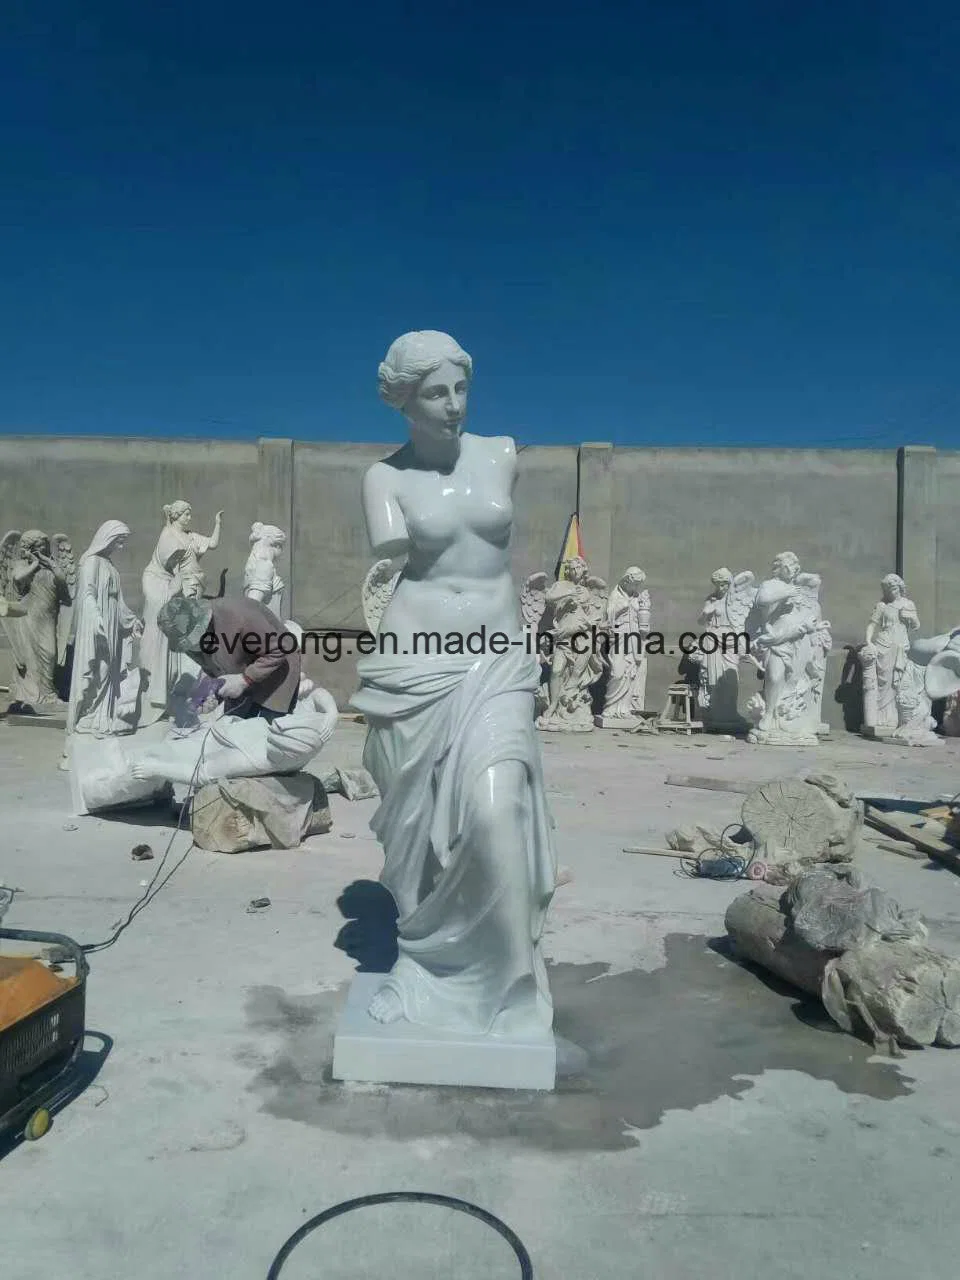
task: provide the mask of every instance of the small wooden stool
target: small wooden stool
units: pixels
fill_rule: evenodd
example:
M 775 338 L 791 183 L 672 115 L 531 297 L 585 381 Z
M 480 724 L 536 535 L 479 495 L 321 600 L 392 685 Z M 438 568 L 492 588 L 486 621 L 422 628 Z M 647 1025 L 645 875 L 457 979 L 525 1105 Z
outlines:
M 687 683 L 681 681 L 670 686 L 664 708 L 657 723 L 660 731 L 669 731 L 689 734 L 703 730 L 703 724 L 695 718 L 696 697 L 694 689 Z

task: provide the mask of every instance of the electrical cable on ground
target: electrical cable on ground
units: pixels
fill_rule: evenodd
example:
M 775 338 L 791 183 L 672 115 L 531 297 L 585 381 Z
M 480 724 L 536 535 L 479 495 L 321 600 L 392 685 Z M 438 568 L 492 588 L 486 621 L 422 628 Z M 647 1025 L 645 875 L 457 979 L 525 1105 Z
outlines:
M 277 1280 L 284 1264 L 297 1246 L 317 1228 L 351 1211 L 362 1208 L 393 1203 L 424 1203 L 436 1205 L 464 1213 L 477 1219 L 497 1232 L 511 1247 L 520 1265 L 521 1280 L 535 1280 L 531 1259 L 521 1240 L 505 1223 L 488 1212 L 464 1200 L 432 1193 L 399 1191 L 370 1195 L 342 1202 L 314 1216 L 294 1232 L 283 1245 L 271 1265 L 266 1280 Z
M 731 851 L 724 843 L 728 831 L 740 829 L 742 824 L 735 822 L 727 825 L 720 834 L 717 844 L 701 853 L 680 860 L 679 873 L 692 878 L 708 878 L 718 880 L 739 879 L 747 877 L 749 869 L 756 857 L 756 847 L 748 857 Z
M 188 786 L 187 793 L 179 813 L 177 825 L 170 837 L 153 877 L 142 895 L 130 910 L 127 916 L 110 937 L 100 942 L 81 945 L 81 951 L 89 955 L 105 950 L 114 944 L 142 910 L 146 908 L 165 886 L 183 863 L 196 844 L 192 839 L 184 853 L 162 881 L 157 884 L 176 839 L 183 829 L 184 816 L 189 813 L 190 805 L 197 787 L 197 782 L 208 738 L 213 728 L 212 724 L 206 728 L 200 747 L 200 753 Z

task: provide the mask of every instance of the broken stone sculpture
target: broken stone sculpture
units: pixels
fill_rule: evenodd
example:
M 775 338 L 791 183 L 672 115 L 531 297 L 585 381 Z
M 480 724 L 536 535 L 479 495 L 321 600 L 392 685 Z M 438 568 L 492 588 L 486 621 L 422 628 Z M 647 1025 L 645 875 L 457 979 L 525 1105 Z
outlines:
M 926 928 L 916 911 L 904 912 L 894 900 L 878 889 L 867 886 L 855 868 L 840 865 L 819 867 L 795 877 L 782 892 L 761 885 L 733 901 L 726 912 L 726 930 L 738 953 L 820 1000 L 837 1026 L 898 1054 L 898 1047 L 960 1046 L 960 962 L 925 945 Z
M 361 588 L 362 611 L 368 632 L 374 636 L 378 634 L 381 620 L 397 586 L 401 570 L 397 568 L 393 558 L 386 558 L 376 562 L 367 573 Z
M 905 582 L 898 574 L 889 574 L 881 581 L 882 598 L 875 607 L 866 630 L 865 643 L 859 651 L 863 688 L 864 734 L 918 746 L 937 745 L 942 741 L 933 733 L 935 722 L 931 713 L 931 700 L 925 692 L 923 672 L 909 656 L 912 635 L 920 629 L 916 605 L 907 598 Z
M 58 693 L 57 684 L 65 662 L 72 621 L 72 607 L 76 583 L 76 567 L 70 542 L 63 533 L 51 538 L 44 532 L 34 529 L 22 533 L 16 530 L 8 531 L 0 544 L 0 596 L 14 606 L 0 613 L 13 655 L 15 668 L 11 691 L 11 710 L 44 715 L 64 710 L 64 703 Z
M 399 654 L 364 655 L 358 662 L 359 689 L 351 702 L 369 723 L 363 760 L 379 787 L 381 802 L 370 824 L 385 850 L 381 880 L 398 906 L 398 960 L 369 1003 L 369 1017 L 382 1025 L 402 1020 L 437 1033 L 536 1042 L 541 1083 L 529 1087 L 553 1088 L 555 1066 L 551 998 L 541 946 L 542 930 L 558 876 L 532 707 L 538 684 L 537 662 L 524 644 L 510 568 L 509 547 L 517 466 L 515 442 L 508 437 L 486 438 L 461 431 L 473 365 L 469 356 L 446 334 L 431 331 L 407 333 L 392 344 L 379 370 L 380 397 L 407 418 L 410 439 L 397 452 L 368 469 L 362 483 L 363 513 L 374 554 L 389 560 L 406 554 L 417 572 L 400 575 L 380 624 L 398 639 Z M 428 656 L 417 652 L 414 633 L 468 636 L 483 629 L 518 641 L 482 654 Z M 425 1083 L 463 1067 L 463 1074 L 447 1083 L 463 1083 L 490 1058 L 473 1047 L 466 1059 L 450 1046 L 440 1054 L 427 1052 L 416 1068 Z M 359 1063 L 347 1061 L 342 1039 L 335 1048 L 334 1073 L 345 1079 Z
M 213 852 L 236 853 L 261 848 L 296 848 L 309 836 L 328 833 L 333 825 L 326 793 L 320 780 L 307 772 L 288 775 L 221 779 L 201 786 L 190 803 L 190 827 L 194 842 L 199 847 Z
M 609 595 L 605 612 L 605 641 L 598 646 L 602 657 L 605 653 L 608 673 L 603 712 L 596 722 L 601 727 L 627 727 L 635 725 L 644 713 L 648 662 L 645 645 L 651 624 L 651 599 L 649 591 L 645 589 L 646 575 L 642 569 L 632 566 L 627 569 Z
M 823 729 L 821 717 L 826 661 L 831 645 L 830 625 L 823 618 L 819 600 L 821 581 L 817 574 L 802 573 L 799 560 L 793 552 L 783 552 L 773 560 L 772 577 L 760 584 L 747 625 L 752 641 L 750 656 L 763 677 L 763 693 L 751 697 L 746 709 L 755 726 L 748 735 L 748 742 L 764 745 L 816 746 Z
M 221 535 L 223 511 L 216 512 L 212 535 L 206 536 L 191 531 L 192 508 L 189 503 L 179 500 L 162 508 L 165 523 L 150 561 L 142 576 L 144 628 L 140 646 L 140 665 L 146 674 L 147 684 L 142 721 L 159 719 L 167 710 L 172 696 L 184 676 L 193 684 L 199 674 L 199 667 L 187 655 L 172 652 L 163 633 L 157 624 L 158 611 L 172 596 L 179 594 L 191 598 L 202 597 L 205 578 L 200 566 L 201 557 L 218 547 Z
M 697 701 L 704 729 L 712 732 L 735 733 L 747 728 L 747 723 L 738 712 L 740 660 L 746 655 L 744 637 L 746 623 L 757 597 L 757 586 L 754 574 L 748 570 L 735 574 L 723 566 L 711 575 L 712 591 L 704 603 L 697 620 L 704 629 L 697 658 L 699 669 Z
M 172 783 L 198 787 L 225 779 L 295 773 L 305 767 L 332 737 L 338 716 L 335 700 L 325 690 L 317 688 L 298 701 L 292 714 L 273 720 L 218 715 L 188 734 L 173 734 L 155 743 L 121 738 L 103 739 L 91 753 L 79 739 L 73 746 L 71 768 L 75 812 L 81 814 L 145 800 L 170 791 Z
M 251 549 L 244 569 L 243 580 L 244 595 L 259 601 L 283 621 L 282 607 L 285 584 L 277 570 L 276 563 L 283 551 L 286 541 L 286 533 L 276 526 L 258 522 L 252 524 L 250 536 Z
M 100 526 L 79 562 L 74 611 L 74 649 L 66 732 L 101 737 L 135 730 L 141 680 L 133 646 L 142 633 L 142 623 L 124 602 L 119 574 L 111 558 L 125 547 L 131 532 L 126 524 L 111 519 Z

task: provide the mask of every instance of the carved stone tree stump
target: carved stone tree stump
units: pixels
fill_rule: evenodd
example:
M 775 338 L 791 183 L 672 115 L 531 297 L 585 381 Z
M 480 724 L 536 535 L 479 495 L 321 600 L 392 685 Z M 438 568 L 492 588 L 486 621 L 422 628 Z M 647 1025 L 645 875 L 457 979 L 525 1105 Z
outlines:
M 806 780 L 789 779 L 777 780 L 762 785 L 744 799 L 740 820 L 757 845 L 766 848 L 765 860 L 794 861 L 808 864 L 821 861 L 846 862 L 852 860 L 863 823 L 863 807 L 838 780 L 829 775 L 809 775 Z

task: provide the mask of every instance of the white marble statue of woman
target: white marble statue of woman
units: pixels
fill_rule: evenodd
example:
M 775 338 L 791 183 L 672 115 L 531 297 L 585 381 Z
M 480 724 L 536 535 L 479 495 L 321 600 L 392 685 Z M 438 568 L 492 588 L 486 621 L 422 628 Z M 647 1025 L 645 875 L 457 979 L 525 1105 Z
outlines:
M 150 561 L 142 576 L 144 627 L 140 648 L 140 665 L 150 676 L 145 702 L 152 710 L 154 719 L 167 708 L 170 695 L 182 673 L 196 674 L 195 664 L 184 655 L 171 653 L 165 637 L 157 624 L 158 611 L 172 596 L 179 593 L 186 597 L 200 597 L 203 593 L 204 577 L 199 561 L 208 552 L 218 547 L 221 535 L 223 512 L 217 511 L 212 533 L 208 537 L 191 531 L 192 509 L 189 503 L 179 500 L 163 507 L 165 523 Z
M 900 724 L 897 695 L 910 660 L 908 655 L 912 634 L 918 631 L 920 625 L 916 606 L 907 597 L 904 579 L 892 572 L 883 578 L 881 584 L 882 599 L 876 604 L 866 629 L 864 646 L 859 650 L 863 676 L 864 704 L 864 728 L 882 732 L 894 732 Z
M 472 370 L 471 359 L 448 334 L 430 331 L 408 333 L 393 343 L 379 369 L 380 396 L 409 421 L 409 442 L 365 473 L 361 497 L 369 539 L 378 558 L 408 557 L 380 624 L 382 632 L 397 637 L 397 657 L 390 647 L 358 661 L 360 688 L 352 702 L 369 724 L 363 759 L 383 797 L 370 825 L 384 847 L 385 864 L 381 880 L 398 905 L 399 957 L 369 1006 L 370 1016 L 385 1024 L 401 1018 L 427 1027 L 483 1035 L 550 1034 L 552 1002 L 539 941 L 556 883 L 556 865 L 533 712 L 539 672 L 523 637 L 508 557 L 517 466 L 514 440 L 506 437 L 485 438 L 462 431 Z M 518 641 L 477 656 L 449 650 L 480 627 Z M 447 651 L 424 653 L 423 633 L 439 632 Z
M 739 683 L 739 665 L 745 649 L 744 627 L 757 595 L 755 575 L 749 569 L 736 574 L 723 566 L 711 575 L 712 591 L 702 606 L 697 622 L 705 629 L 700 639 L 698 704 L 705 730 L 729 733 L 747 726 L 738 711 Z
M 279 527 L 259 522 L 252 524 L 250 538 L 251 550 L 244 569 L 243 582 L 244 595 L 260 601 L 278 617 L 282 619 L 282 600 L 285 584 L 277 570 L 276 563 L 283 551 L 286 541 L 286 534 Z
M 651 623 L 651 600 L 649 591 L 645 589 L 646 573 L 636 565 L 627 569 L 611 592 L 607 602 L 605 622 L 609 639 L 608 680 L 601 723 L 635 722 L 644 710 L 648 660 L 644 646 Z
M 130 534 L 128 526 L 117 520 L 108 520 L 100 526 L 79 562 L 77 587 L 74 605 L 74 652 L 66 733 L 86 733 L 98 737 L 132 731 L 139 690 L 139 670 L 133 663 L 132 643 L 142 634 L 142 623 L 124 602 L 119 573 L 111 558 L 125 547 Z M 135 680 L 124 683 L 130 674 L 135 674 Z

